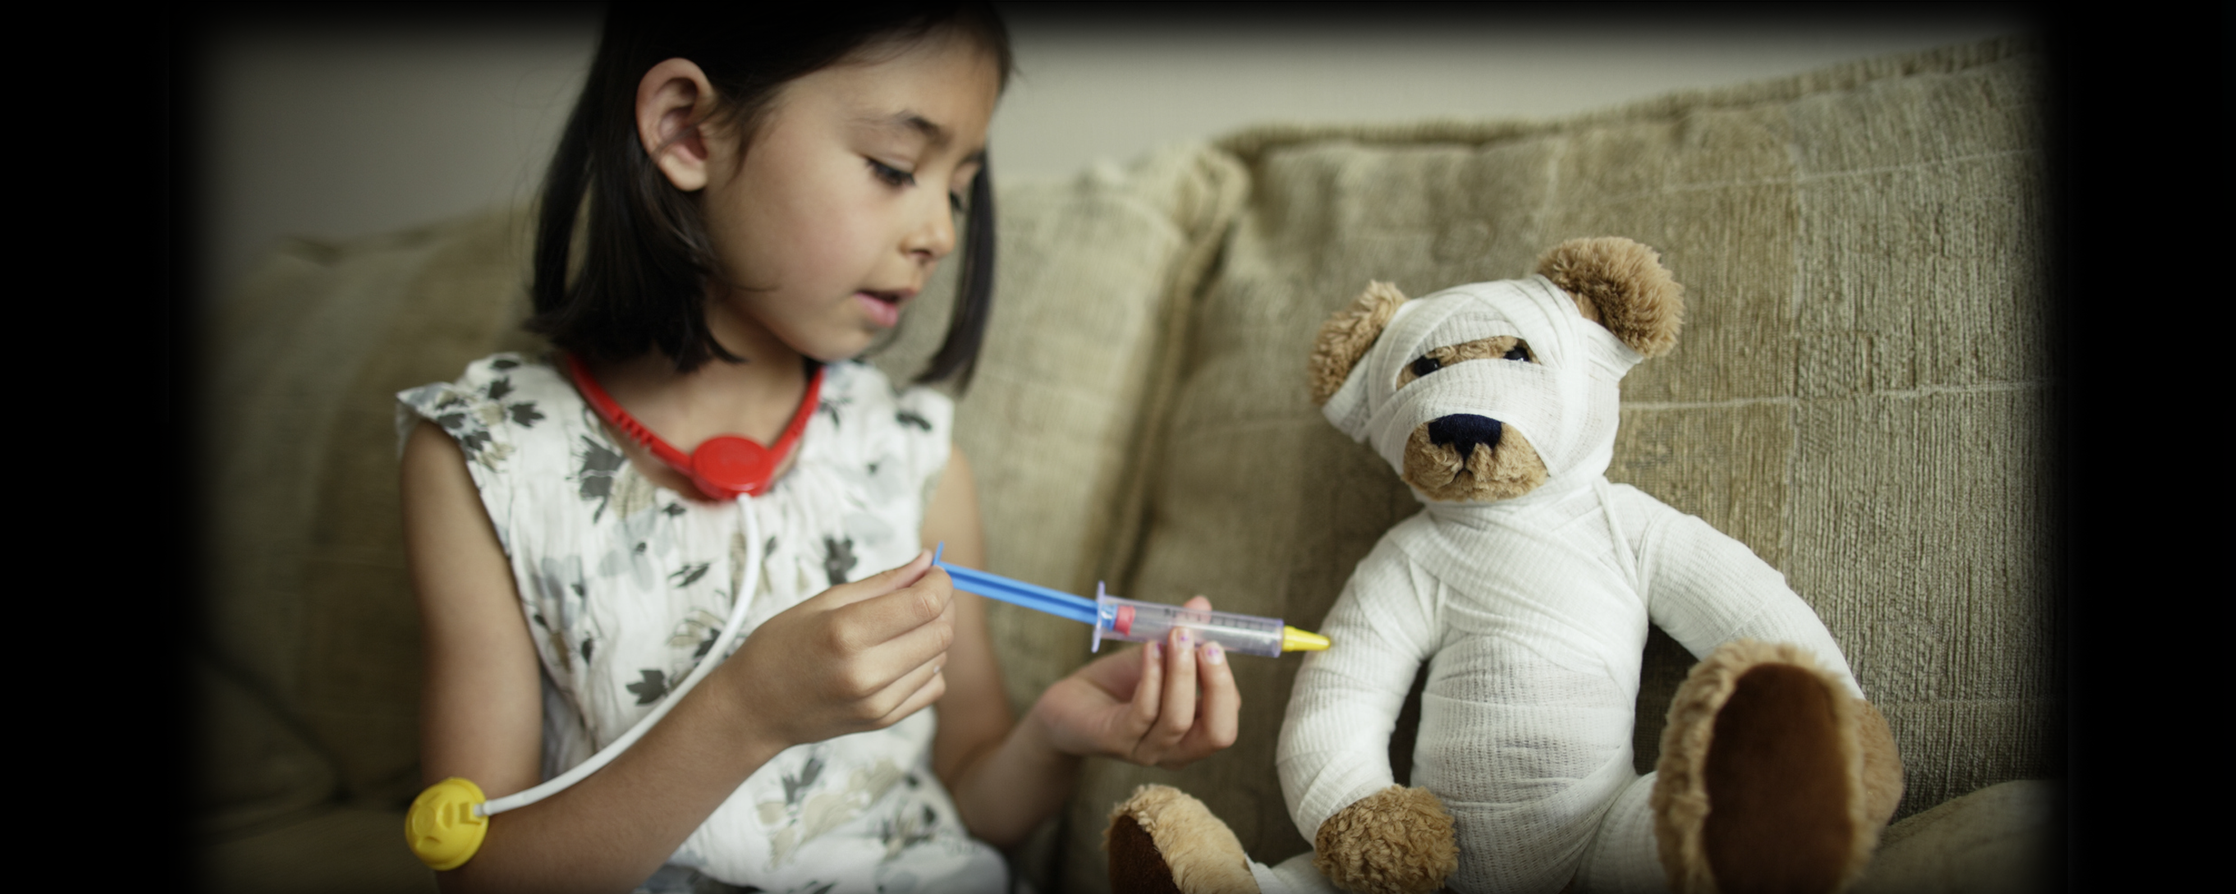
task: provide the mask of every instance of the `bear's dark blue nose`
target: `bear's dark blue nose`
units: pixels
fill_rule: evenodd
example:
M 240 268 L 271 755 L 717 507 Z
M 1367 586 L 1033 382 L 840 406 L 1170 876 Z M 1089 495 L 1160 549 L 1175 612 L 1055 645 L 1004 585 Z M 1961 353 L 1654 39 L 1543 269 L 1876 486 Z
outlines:
M 1476 444 L 1483 444 L 1495 449 L 1502 432 L 1502 424 L 1496 420 L 1472 414 L 1453 414 L 1431 421 L 1426 428 L 1431 442 L 1438 445 L 1453 444 L 1463 464 L 1471 455 Z

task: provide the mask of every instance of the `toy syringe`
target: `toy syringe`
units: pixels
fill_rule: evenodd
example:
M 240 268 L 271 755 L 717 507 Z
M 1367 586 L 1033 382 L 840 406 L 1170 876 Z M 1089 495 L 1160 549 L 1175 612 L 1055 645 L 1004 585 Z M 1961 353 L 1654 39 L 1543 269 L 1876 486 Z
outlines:
M 1091 625 L 1095 629 L 1091 651 L 1098 651 L 1103 637 L 1134 642 L 1163 641 L 1170 630 L 1183 627 L 1231 652 L 1276 657 L 1287 651 L 1315 651 L 1330 648 L 1327 637 L 1286 625 L 1279 619 L 1182 607 L 1109 596 L 1099 581 L 1095 600 L 941 562 L 935 552 L 934 565 L 946 571 L 958 589 Z

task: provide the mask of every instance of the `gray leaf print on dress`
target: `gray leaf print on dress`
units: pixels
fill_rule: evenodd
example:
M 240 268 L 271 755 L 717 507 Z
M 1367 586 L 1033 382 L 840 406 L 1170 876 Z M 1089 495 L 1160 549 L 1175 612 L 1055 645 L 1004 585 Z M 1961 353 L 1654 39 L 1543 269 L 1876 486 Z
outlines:
M 640 672 L 641 678 L 639 682 L 627 684 L 624 688 L 637 696 L 637 705 L 649 705 L 658 701 L 667 691 L 666 675 L 663 671 L 643 668 Z
M 571 670 L 574 651 L 565 637 L 584 620 L 583 613 L 586 589 L 581 559 L 574 557 L 545 557 L 540 560 L 531 580 L 538 602 L 536 617 L 544 622 L 555 655 L 563 670 Z M 596 633 L 586 630 L 580 654 L 587 660 L 590 654 L 590 641 Z
M 471 460 L 479 460 L 483 449 L 492 441 L 492 436 L 476 422 L 470 414 L 461 411 L 443 414 L 434 421 L 453 436 L 460 445 L 463 453 Z
M 787 773 L 783 775 L 782 782 L 785 793 L 785 801 L 788 806 L 797 806 L 805 792 L 812 786 L 820 774 L 825 761 L 819 756 L 811 756 L 805 761 L 797 775 Z
M 911 846 L 937 838 L 939 824 L 937 813 L 928 805 L 917 803 L 904 803 L 895 816 L 881 821 L 879 827 L 880 838 L 886 847 L 885 860 L 890 861 L 898 857 L 901 851 Z
M 834 538 L 826 536 L 824 540 L 826 554 L 824 564 L 831 585 L 835 586 L 848 582 L 848 574 L 857 563 L 857 559 L 853 552 L 854 541 L 850 538 Z
M 706 575 L 711 565 L 710 561 L 689 564 L 668 576 L 672 585 L 679 588 L 688 586 L 696 582 Z
M 581 465 L 577 474 L 580 497 L 586 501 L 595 501 L 599 504 L 593 512 L 593 522 L 597 521 L 602 515 L 612 494 L 614 477 L 625 461 L 622 455 L 585 436 L 581 440 L 584 448 Z

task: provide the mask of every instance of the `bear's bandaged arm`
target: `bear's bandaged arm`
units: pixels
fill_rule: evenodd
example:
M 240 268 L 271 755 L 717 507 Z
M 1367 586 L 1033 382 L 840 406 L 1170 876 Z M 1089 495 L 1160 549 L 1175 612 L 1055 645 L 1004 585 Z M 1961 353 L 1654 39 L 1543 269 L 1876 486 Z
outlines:
M 1617 485 L 1611 489 L 1616 517 L 1623 519 L 1636 556 L 1639 586 L 1653 621 L 1697 658 L 1704 658 L 1719 645 L 1737 639 L 1793 644 L 1811 653 L 1824 668 L 1842 680 L 1856 697 L 1863 695 L 1840 648 L 1811 607 L 1788 587 L 1782 574 L 1754 554 L 1744 543 L 1629 486 Z
M 1327 651 L 1307 654 L 1299 671 L 1281 729 L 1277 761 L 1284 794 L 1302 836 L 1311 841 L 1322 823 L 1345 807 L 1395 783 L 1387 751 L 1400 709 L 1420 665 L 1435 651 L 1439 640 L 1439 585 L 1384 540 L 1359 566 L 1320 628 L 1335 645 Z

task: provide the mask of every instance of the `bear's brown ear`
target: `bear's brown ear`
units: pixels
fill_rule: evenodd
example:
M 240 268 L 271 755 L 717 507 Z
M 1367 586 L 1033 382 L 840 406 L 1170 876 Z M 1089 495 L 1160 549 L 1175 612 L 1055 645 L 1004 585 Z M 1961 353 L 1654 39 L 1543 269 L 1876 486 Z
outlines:
M 1392 284 L 1377 281 L 1369 283 L 1364 292 L 1347 308 L 1336 313 L 1321 325 L 1310 357 L 1310 384 L 1315 405 L 1324 405 L 1343 384 L 1354 364 L 1372 345 L 1406 297 Z
M 1631 348 L 1648 357 L 1660 356 L 1673 348 L 1681 328 L 1683 288 L 1660 263 L 1658 254 L 1648 246 L 1620 237 L 1569 240 L 1543 254 L 1536 271 L 1573 296 L 1585 317 L 1601 324 Z

